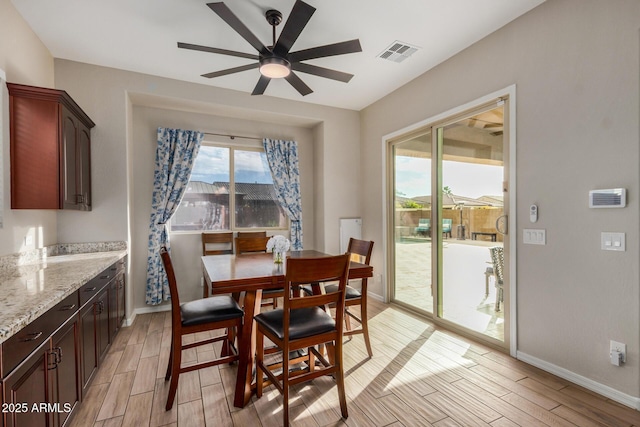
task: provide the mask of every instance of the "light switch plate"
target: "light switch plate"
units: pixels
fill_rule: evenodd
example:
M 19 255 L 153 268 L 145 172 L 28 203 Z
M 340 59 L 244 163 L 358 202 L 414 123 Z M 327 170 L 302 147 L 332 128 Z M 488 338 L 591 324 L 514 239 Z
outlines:
M 546 229 L 523 229 L 523 243 L 525 244 L 546 245 Z
M 609 251 L 626 251 L 625 233 L 609 232 L 601 232 L 601 249 Z

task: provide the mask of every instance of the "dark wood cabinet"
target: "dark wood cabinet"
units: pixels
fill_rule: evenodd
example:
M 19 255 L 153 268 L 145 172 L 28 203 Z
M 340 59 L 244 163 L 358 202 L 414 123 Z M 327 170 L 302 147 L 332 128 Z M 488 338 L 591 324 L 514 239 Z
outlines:
M 9 91 L 10 131 L 11 184 L 11 209 L 66 209 L 91 210 L 91 200 L 90 129 L 95 126 L 93 122 L 65 91 L 6 83 Z
M 50 417 L 46 411 L 33 411 L 33 406 L 47 401 L 47 371 L 50 352 L 50 343 L 47 341 L 3 380 L 4 400 L 6 404 L 5 421 L 6 427 L 50 427 Z
M 81 359 L 81 374 L 83 395 L 90 382 L 98 366 L 98 357 L 97 350 L 98 346 L 97 325 L 97 321 L 95 312 L 97 308 L 95 303 L 92 302 L 84 307 L 80 313 L 81 345 L 82 356 Z
M 79 403 L 81 399 L 79 377 L 79 331 L 78 318 L 75 316 L 54 335 L 51 340 L 51 358 L 49 368 L 49 402 L 54 403 L 51 413 L 53 427 L 60 427 L 64 426 L 71 413 Z
M 107 352 L 124 318 L 125 258 L 105 270 L 6 341 L 0 347 L 0 363 L 1 381 L 0 403 L 4 402 L 6 410 L 0 417 L 0 427 L 64 427 L 68 424 L 94 374 Z
M 80 310 L 81 347 L 82 353 L 81 361 L 82 389 L 84 394 L 92 379 L 95 372 L 108 349 L 109 342 L 108 286 L 101 291 Z

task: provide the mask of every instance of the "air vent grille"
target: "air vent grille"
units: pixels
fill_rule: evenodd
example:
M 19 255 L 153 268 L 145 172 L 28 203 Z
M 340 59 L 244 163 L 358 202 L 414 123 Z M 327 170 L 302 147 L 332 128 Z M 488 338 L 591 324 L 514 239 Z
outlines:
M 589 194 L 590 197 L 589 204 L 591 208 L 618 208 L 626 206 L 626 189 L 607 189 L 605 190 L 592 190 Z
M 399 63 L 410 57 L 412 55 L 419 50 L 419 48 L 400 41 L 395 41 L 380 54 L 377 57 L 388 60 L 394 62 Z

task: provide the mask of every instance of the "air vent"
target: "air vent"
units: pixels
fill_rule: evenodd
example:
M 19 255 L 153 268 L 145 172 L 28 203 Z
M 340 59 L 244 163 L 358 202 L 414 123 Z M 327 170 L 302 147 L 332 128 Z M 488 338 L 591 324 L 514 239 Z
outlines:
M 399 63 L 403 61 L 412 55 L 419 50 L 419 48 L 400 41 L 395 41 L 377 57 L 388 60 L 394 62 Z
M 613 189 L 593 190 L 589 192 L 589 208 L 621 208 L 626 206 L 626 189 L 620 188 L 618 189 Z

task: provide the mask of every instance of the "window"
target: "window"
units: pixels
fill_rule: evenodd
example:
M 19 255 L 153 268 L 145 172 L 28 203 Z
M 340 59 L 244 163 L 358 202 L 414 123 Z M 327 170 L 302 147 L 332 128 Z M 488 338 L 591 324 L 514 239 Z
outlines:
M 262 229 L 275 228 L 288 228 L 288 220 L 277 200 L 266 156 L 262 148 L 225 146 L 208 144 L 203 143 L 194 164 L 189 184 L 179 207 L 171 219 L 171 231 L 210 231 L 258 228 Z

